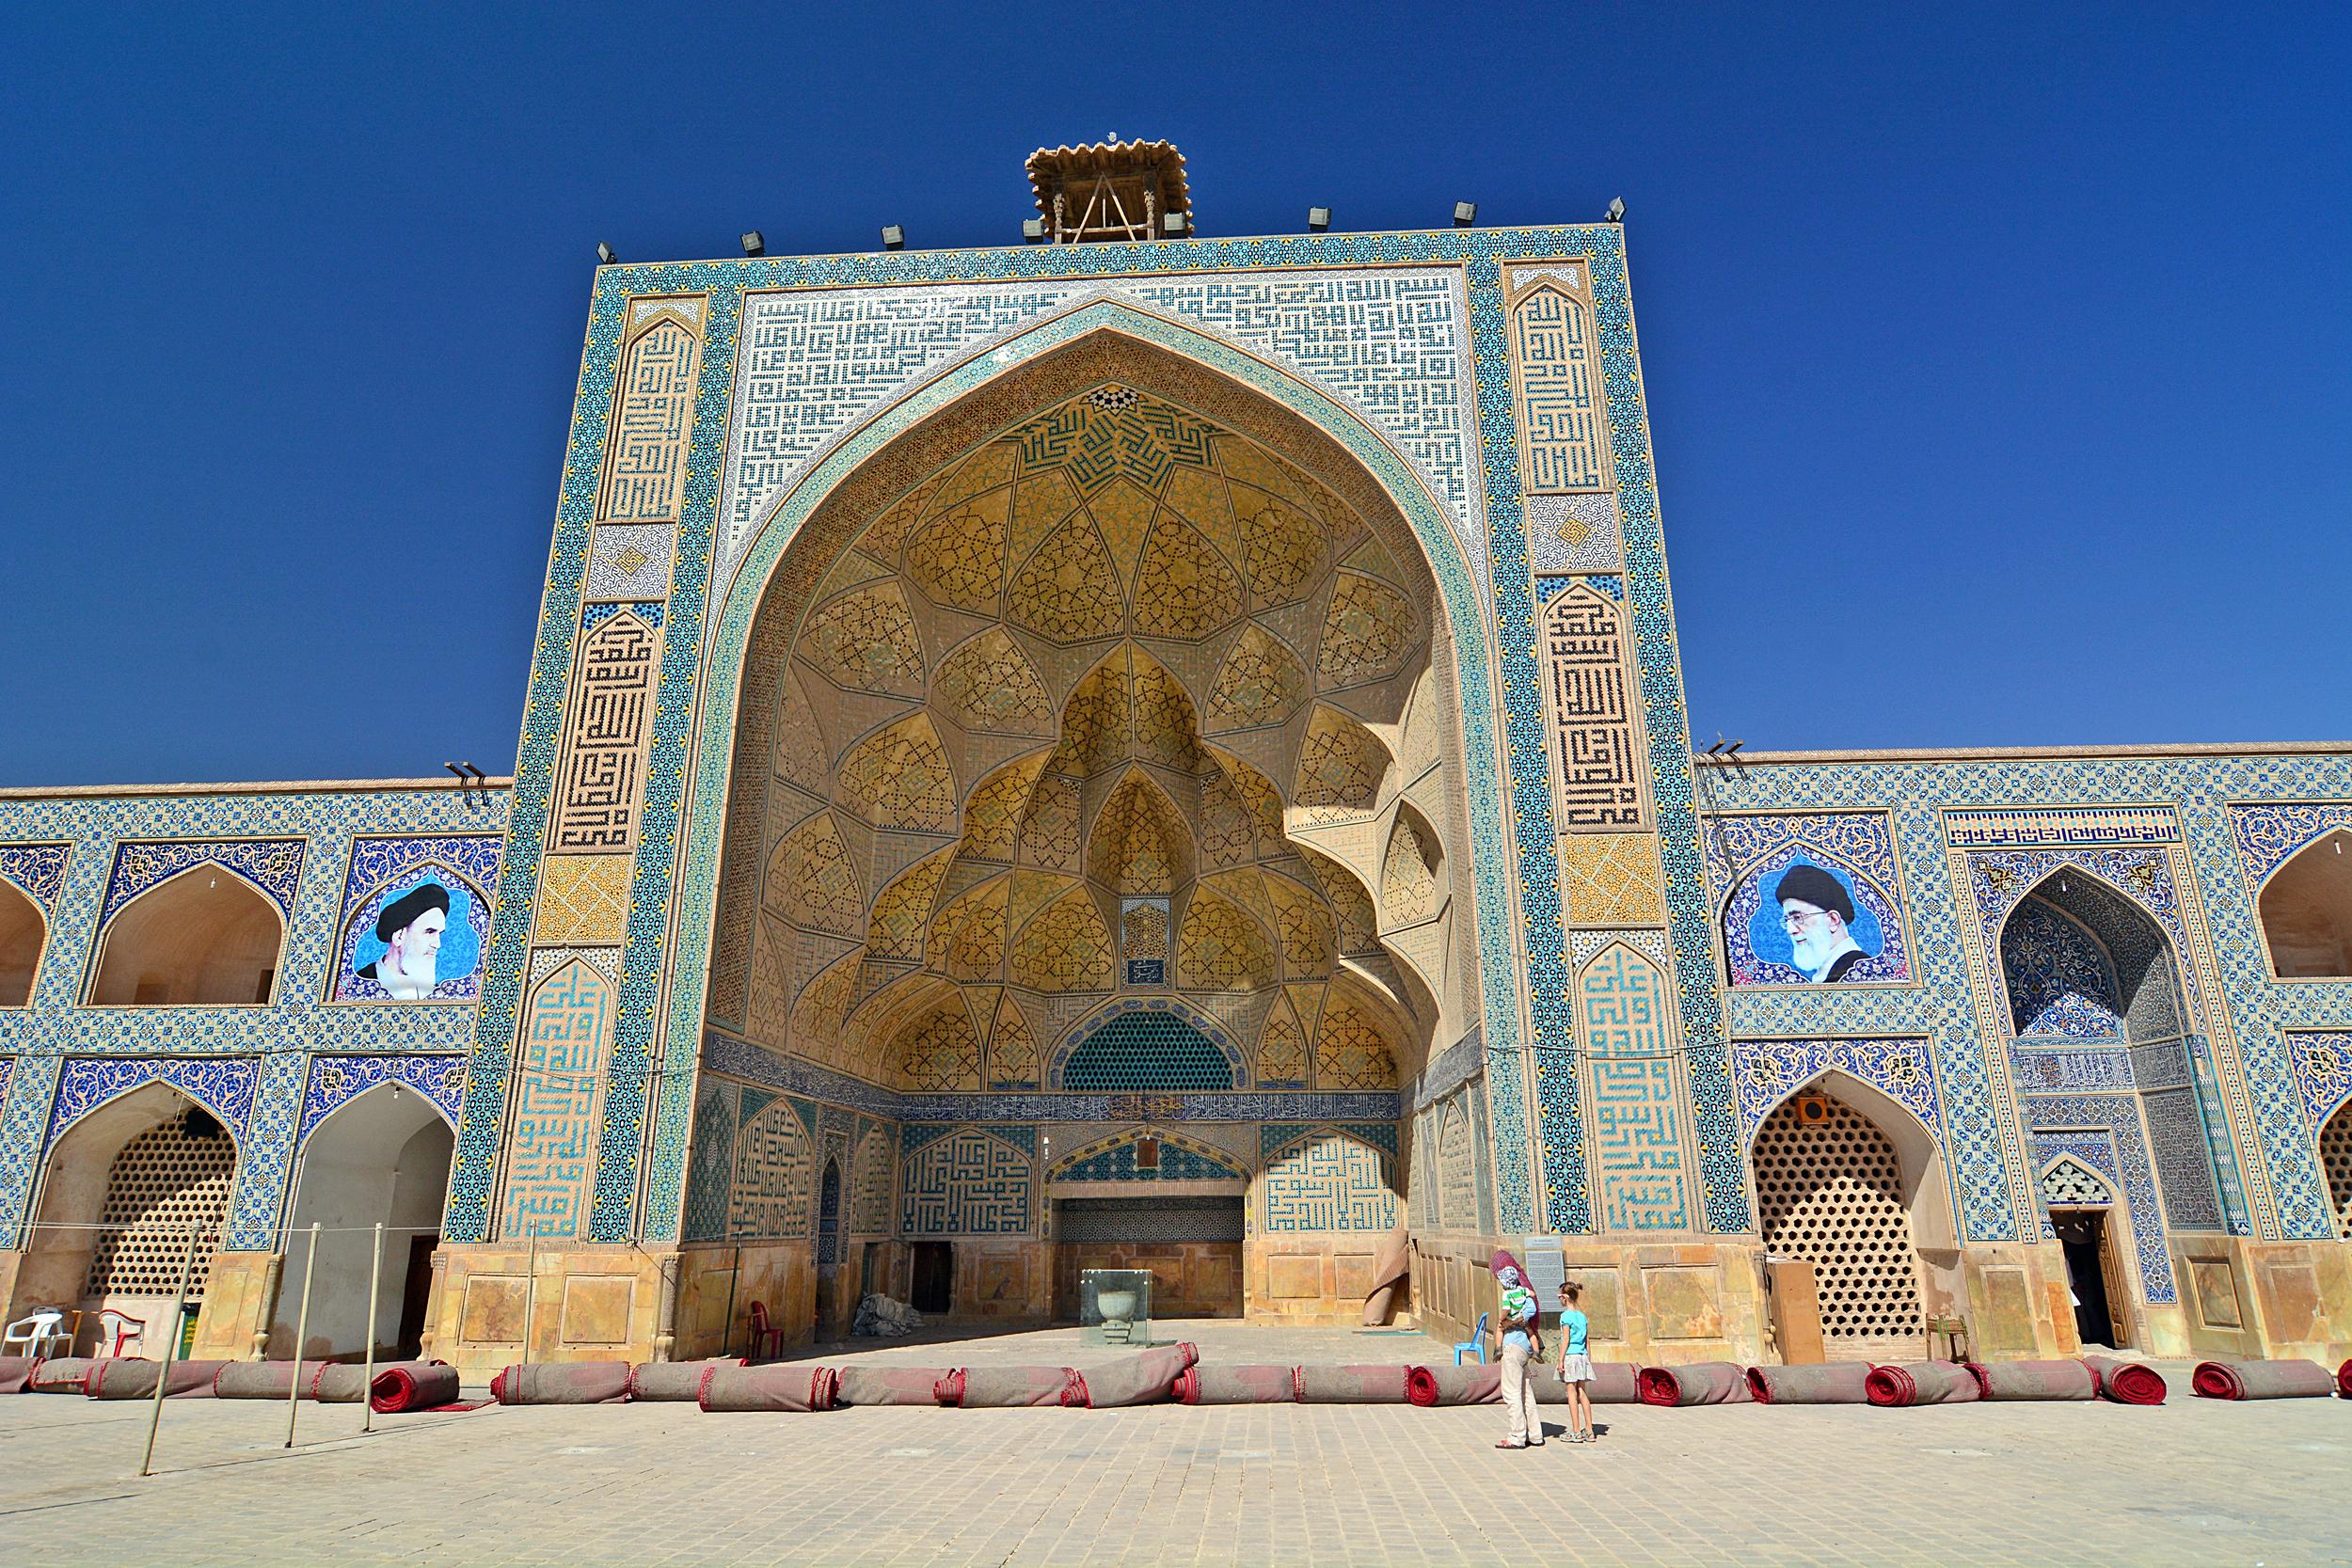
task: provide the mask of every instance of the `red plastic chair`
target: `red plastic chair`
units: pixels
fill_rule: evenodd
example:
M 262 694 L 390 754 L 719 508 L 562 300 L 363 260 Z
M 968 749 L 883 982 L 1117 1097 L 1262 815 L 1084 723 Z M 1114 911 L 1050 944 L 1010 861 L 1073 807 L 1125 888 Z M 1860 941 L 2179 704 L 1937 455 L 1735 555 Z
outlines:
M 109 1307 L 100 1313 L 101 1331 L 95 1353 L 99 1358 L 115 1358 L 127 1356 L 130 1346 L 136 1345 L 143 1349 L 144 1323 Z
M 766 1359 L 781 1356 L 785 1337 L 783 1329 L 771 1323 L 765 1304 L 755 1300 L 750 1306 L 751 1330 L 751 1354 L 756 1359 Z

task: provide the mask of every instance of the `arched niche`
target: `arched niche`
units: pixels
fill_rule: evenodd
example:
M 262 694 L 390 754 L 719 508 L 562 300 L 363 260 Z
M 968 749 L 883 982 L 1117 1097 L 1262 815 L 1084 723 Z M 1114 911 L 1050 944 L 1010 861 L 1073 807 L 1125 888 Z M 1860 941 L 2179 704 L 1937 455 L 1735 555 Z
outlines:
M 2352 832 L 2336 829 L 2305 847 L 2278 868 L 2264 884 L 2256 902 L 2273 973 L 2280 979 L 2352 978 Z
M 2352 1099 L 2338 1107 L 2321 1127 L 2318 1141 L 2330 1208 L 2340 1234 L 2352 1241 Z
M 190 867 L 138 895 L 119 911 L 104 930 L 89 997 L 92 1006 L 252 1006 L 271 1002 L 286 932 L 276 905 L 237 874 L 214 863 Z
M 2063 865 L 2045 875 L 2004 918 L 1997 947 L 2014 1033 L 2077 1034 L 2069 1022 L 2083 1024 L 2082 1037 L 2104 1037 L 2137 1046 L 2180 1037 L 2186 1030 L 2172 943 L 2162 927 L 2137 903 L 2106 880 L 2077 866 Z M 2078 955 L 2084 1008 L 2057 999 L 2068 977 L 2056 967 Z M 2053 934 L 2054 942 L 2029 940 L 2042 931 Z M 2047 1016 L 2053 1026 L 2038 1029 L 2030 1026 Z
M 1751 1144 L 1751 1161 L 1765 1246 L 1814 1260 L 1828 1316 L 1838 1278 L 1829 1270 L 1861 1270 L 1863 1291 L 1899 1291 L 1905 1281 L 1889 1248 L 1899 1243 L 1910 1250 L 1915 1297 L 1874 1326 L 1899 1325 L 1884 1337 L 1891 1341 L 1917 1329 L 1899 1326 L 1966 1299 L 1960 1271 L 1960 1245 L 1944 1157 L 1933 1132 L 1899 1101 L 1847 1071 L 1832 1069 L 1783 1099 L 1763 1116 Z M 1839 1192 L 1839 1181 L 1867 1181 L 1880 1144 L 1894 1165 L 1891 1207 L 1881 1204 L 1865 1190 Z M 1817 1132 L 1806 1131 L 1800 1108 L 1806 1097 L 1820 1097 L 1832 1106 L 1831 1122 Z M 1832 1333 L 1833 1349 L 1853 1354 L 1887 1347 L 1867 1333 L 1841 1338 Z M 1866 1132 L 1857 1136 L 1838 1122 L 1839 1116 L 1852 1118 Z M 1821 1247 L 1846 1249 L 1840 1257 L 1815 1256 Z
M 167 1322 L 187 1251 L 188 1227 L 199 1228 L 188 1277 L 188 1299 L 201 1303 L 232 1189 L 239 1151 L 233 1133 L 206 1109 L 168 1082 L 153 1081 L 106 1101 L 78 1117 L 52 1144 L 40 1170 L 31 1228 L 16 1287 L 16 1301 L 77 1306 L 87 1314 L 83 1354 L 91 1347 L 99 1309 L 114 1308 L 147 1325 L 145 1354 L 158 1354 L 174 1326 Z
M 46 938 L 46 924 L 38 906 L 25 895 L 5 879 L 0 879 L 0 1008 L 27 1006 Z
M 291 1355 L 311 1225 L 321 1226 L 305 1356 L 362 1355 L 371 1333 L 380 1355 L 415 1354 L 423 1324 L 405 1310 L 412 1271 L 437 1242 L 455 1140 L 449 1123 L 429 1098 L 405 1085 L 386 1082 L 360 1093 L 324 1118 L 303 1144 L 285 1243 L 285 1279 L 295 1284 L 280 1291 L 269 1354 Z M 368 1307 L 374 1224 L 386 1226 L 381 1272 L 373 1311 Z

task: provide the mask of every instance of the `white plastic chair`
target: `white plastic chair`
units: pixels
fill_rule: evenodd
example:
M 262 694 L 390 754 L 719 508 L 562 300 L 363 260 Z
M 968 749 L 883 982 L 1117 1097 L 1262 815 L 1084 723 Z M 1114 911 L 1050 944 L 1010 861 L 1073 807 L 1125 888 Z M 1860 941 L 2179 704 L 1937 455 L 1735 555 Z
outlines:
M 100 1312 L 100 1334 L 95 1353 L 99 1358 L 119 1358 L 126 1355 L 128 1346 L 138 1344 L 143 1350 L 144 1322 L 109 1307 Z
M 8 1324 L 0 1335 L 0 1354 L 21 1354 L 36 1357 L 46 1357 L 63 1352 L 70 1354 L 72 1348 L 71 1334 L 63 1327 L 65 1312 L 56 1309 L 43 1309 Z

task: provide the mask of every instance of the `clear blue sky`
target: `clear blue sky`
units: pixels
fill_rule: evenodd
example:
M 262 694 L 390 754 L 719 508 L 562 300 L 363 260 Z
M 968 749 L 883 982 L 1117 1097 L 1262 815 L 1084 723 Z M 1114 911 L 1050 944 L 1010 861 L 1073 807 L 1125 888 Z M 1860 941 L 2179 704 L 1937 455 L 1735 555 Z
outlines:
M 1323 12 L 1263 4 L 1168 6 L 342 8 L 17 7 L 1 25 L 0 499 L 12 630 L 0 677 L 0 784 L 418 775 L 454 756 L 510 769 L 597 238 L 632 259 L 722 256 L 754 225 L 778 254 L 872 248 L 878 224 L 903 222 L 916 246 L 1007 243 L 1027 209 L 1021 160 L 1036 146 L 1119 134 L 1176 139 L 1188 158 L 1203 234 L 1292 231 L 1322 202 L 1343 230 L 1433 227 L 1464 197 L 1491 223 L 1590 219 L 1623 194 L 1694 733 L 1771 748 L 2340 738 L 2352 735 L 2352 13 L 2342 8 L 1333 7 Z

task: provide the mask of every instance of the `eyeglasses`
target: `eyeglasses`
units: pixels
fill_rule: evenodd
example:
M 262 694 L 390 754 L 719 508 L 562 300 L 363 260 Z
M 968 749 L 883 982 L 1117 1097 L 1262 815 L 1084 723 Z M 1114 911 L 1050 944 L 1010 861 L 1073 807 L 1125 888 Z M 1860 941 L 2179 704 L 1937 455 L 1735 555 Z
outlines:
M 1812 911 L 1784 911 L 1784 924 L 1786 929 L 1792 933 L 1802 930 L 1807 923 L 1826 918 L 1830 911 L 1816 910 Z

